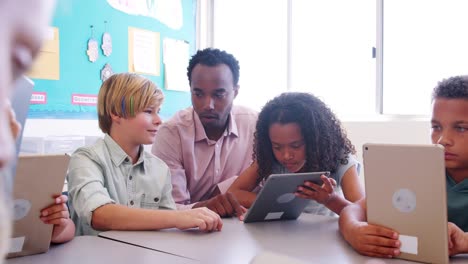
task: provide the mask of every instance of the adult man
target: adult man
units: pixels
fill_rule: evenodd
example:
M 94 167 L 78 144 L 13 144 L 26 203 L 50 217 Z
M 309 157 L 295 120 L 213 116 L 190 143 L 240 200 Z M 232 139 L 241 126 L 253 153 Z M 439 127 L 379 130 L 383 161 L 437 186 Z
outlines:
M 235 215 L 241 216 L 245 211 L 231 193 L 223 194 L 233 180 L 251 163 L 253 139 L 257 115 L 255 111 L 239 106 L 233 106 L 233 101 L 239 90 L 239 63 L 230 53 L 216 49 L 208 48 L 197 52 L 190 60 L 187 73 L 191 89 L 192 107 L 180 111 L 159 129 L 152 151 L 157 156 L 167 163 L 171 170 L 173 189 L 172 194 L 179 208 L 201 207 L 205 206 L 223 216 Z

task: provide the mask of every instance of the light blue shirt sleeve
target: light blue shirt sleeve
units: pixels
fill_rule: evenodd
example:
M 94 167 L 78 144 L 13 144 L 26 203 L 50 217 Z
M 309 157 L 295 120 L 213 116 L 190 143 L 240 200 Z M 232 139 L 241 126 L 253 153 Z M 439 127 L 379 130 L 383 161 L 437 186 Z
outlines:
M 360 172 L 360 168 L 361 166 L 358 160 L 352 154 L 348 154 L 345 158 L 347 162 L 348 163 L 344 164 L 340 161 L 338 166 L 335 172 L 331 174 L 331 177 L 337 181 L 338 186 L 341 186 L 342 179 L 347 170 L 353 166 L 356 166 L 356 169 L 358 173 L 359 176 Z
M 91 226 L 92 212 L 96 209 L 106 204 L 115 203 L 114 199 L 111 199 L 107 189 L 104 186 L 104 174 L 100 164 L 96 163 L 93 156 L 97 155 L 90 150 L 84 149 L 78 149 L 72 156 L 69 165 L 69 169 L 67 178 L 68 182 L 71 207 L 75 212 L 78 218 L 85 221 L 85 224 Z

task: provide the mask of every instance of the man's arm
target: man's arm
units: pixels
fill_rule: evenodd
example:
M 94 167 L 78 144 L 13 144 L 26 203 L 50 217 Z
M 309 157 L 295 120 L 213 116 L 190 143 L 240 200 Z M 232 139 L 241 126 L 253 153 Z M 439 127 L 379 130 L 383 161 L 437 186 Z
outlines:
M 398 239 L 398 233 L 395 231 L 384 227 L 368 224 L 366 221 L 366 203 L 365 198 L 344 208 L 341 212 L 339 220 L 339 229 L 344 238 L 355 250 L 364 255 L 376 257 L 385 257 L 390 258 L 399 255 L 400 242 Z

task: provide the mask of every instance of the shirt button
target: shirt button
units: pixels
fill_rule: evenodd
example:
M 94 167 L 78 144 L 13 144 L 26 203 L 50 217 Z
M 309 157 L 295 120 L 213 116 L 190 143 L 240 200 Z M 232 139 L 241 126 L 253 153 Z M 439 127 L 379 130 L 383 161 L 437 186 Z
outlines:
M 158 202 L 159 200 L 159 198 L 157 196 L 155 199 L 154 197 L 154 202 Z
M 130 205 L 134 205 L 134 203 L 132 199 L 130 202 Z
M 130 174 L 129 179 L 130 180 L 134 179 L 133 178 Z

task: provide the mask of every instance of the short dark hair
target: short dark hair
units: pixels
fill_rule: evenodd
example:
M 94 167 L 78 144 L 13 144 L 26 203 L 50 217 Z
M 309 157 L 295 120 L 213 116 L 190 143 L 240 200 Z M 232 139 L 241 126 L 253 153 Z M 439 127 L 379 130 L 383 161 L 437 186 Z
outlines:
M 347 164 L 348 160 L 344 156 L 348 154 L 355 154 L 355 149 L 338 119 L 327 105 L 317 97 L 309 93 L 289 92 L 280 95 L 269 101 L 262 109 L 258 117 L 254 137 L 253 158 L 258 164 L 258 174 L 257 183 L 267 177 L 272 173 L 272 169 L 275 159 L 272 149 L 272 144 L 269 135 L 269 129 L 272 124 L 277 123 L 284 124 L 295 123 L 300 127 L 306 146 L 306 160 L 304 172 L 325 171 L 335 172 L 339 164 Z
M 240 71 L 239 63 L 235 57 L 231 54 L 225 51 L 213 48 L 207 48 L 202 50 L 198 50 L 196 54 L 192 56 L 189 62 L 189 66 L 187 68 L 187 74 L 190 85 L 191 83 L 191 74 L 194 67 L 198 64 L 209 66 L 216 66 L 222 64 L 226 64 L 230 69 L 232 73 L 234 86 L 238 86 L 239 76 L 239 69 Z
M 468 99 L 468 75 L 462 75 L 458 76 L 454 76 L 443 80 L 438 83 L 438 85 L 434 88 L 432 96 L 432 101 L 438 98 L 457 99 Z

